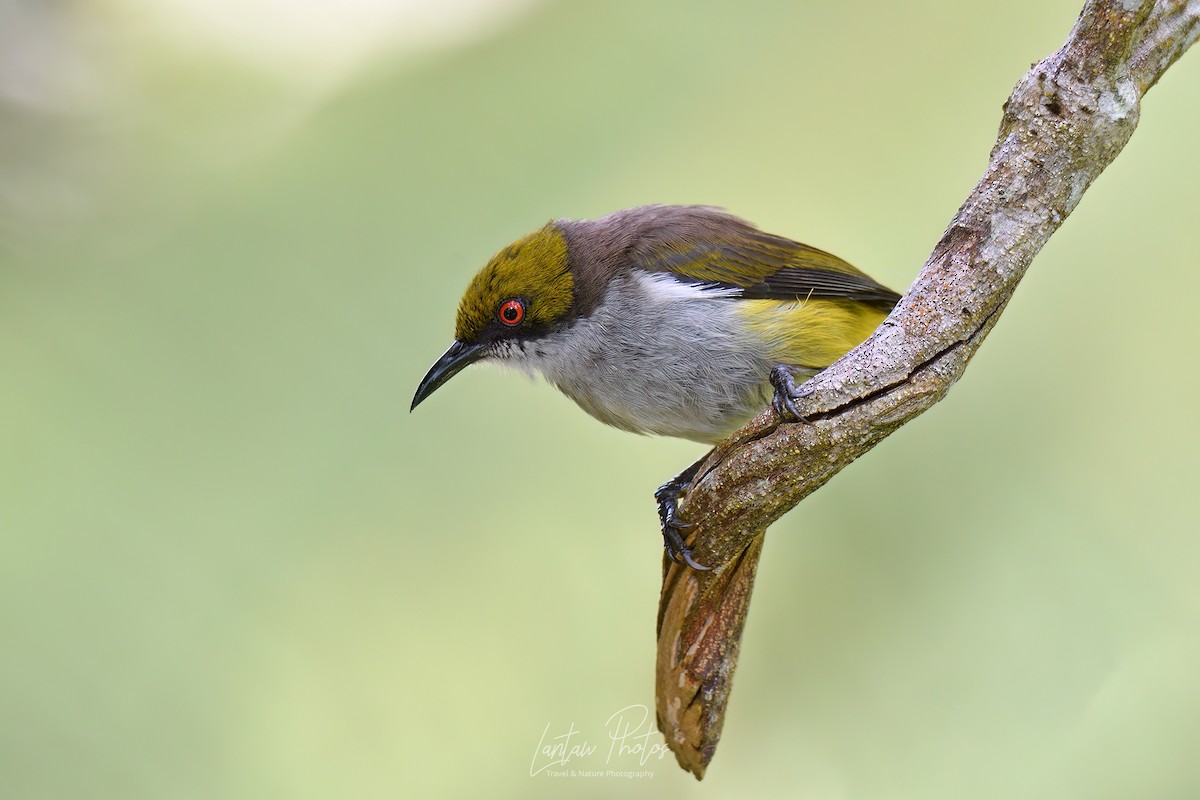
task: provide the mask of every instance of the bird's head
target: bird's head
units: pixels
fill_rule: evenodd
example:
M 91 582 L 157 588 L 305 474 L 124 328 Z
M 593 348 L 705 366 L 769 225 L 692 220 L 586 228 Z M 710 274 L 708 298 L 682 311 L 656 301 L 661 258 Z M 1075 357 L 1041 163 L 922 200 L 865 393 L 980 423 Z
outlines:
M 418 387 L 411 408 L 416 406 L 466 366 L 482 359 L 504 357 L 522 349 L 527 342 L 556 330 L 571 317 L 575 300 L 575 282 L 570 269 L 567 239 L 559 227 L 552 223 L 510 245 L 492 258 L 473 278 L 459 304 L 454 343 L 430 369 Z

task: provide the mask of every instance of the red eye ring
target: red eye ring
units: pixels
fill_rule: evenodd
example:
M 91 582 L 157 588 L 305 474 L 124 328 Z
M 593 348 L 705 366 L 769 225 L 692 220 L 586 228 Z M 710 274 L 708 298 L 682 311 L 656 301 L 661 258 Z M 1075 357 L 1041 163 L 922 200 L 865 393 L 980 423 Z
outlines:
M 501 304 L 497 312 L 497 315 L 500 321 L 507 326 L 515 326 L 521 323 L 525 316 L 525 307 L 523 302 L 518 299 L 510 299 Z

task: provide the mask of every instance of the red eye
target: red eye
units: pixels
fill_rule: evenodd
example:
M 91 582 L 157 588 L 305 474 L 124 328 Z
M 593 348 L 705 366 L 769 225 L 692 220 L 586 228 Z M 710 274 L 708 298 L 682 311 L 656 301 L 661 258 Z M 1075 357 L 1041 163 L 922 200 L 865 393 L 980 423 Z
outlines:
M 509 326 L 513 326 L 517 325 L 524 319 L 525 313 L 525 306 L 520 300 L 512 299 L 501 304 L 498 311 L 498 316 L 502 323 Z

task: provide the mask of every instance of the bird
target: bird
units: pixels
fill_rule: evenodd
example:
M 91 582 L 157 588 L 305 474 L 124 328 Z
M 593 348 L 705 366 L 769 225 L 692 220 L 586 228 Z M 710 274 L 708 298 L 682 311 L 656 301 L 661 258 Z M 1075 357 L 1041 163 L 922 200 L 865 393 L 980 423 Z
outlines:
M 800 383 L 822 370 L 871 335 L 901 296 L 831 253 L 766 232 L 716 206 L 650 205 L 625 209 L 591 220 L 556 219 L 499 251 L 471 280 L 457 308 L 454 341 L 419 382 L 410 411 L 469 364 L 491 362 L 545 378 L 598 421 L 635 433 L 676 437 L 715 445 L 771 404 L 781 419 L 799 421 Z M 666 556 L 699 571 L 709 569 L 694 558 L 683 533 L 692 525 L 679 517 L 678 505 L 704 462 L 702 458 L 655 491 Z

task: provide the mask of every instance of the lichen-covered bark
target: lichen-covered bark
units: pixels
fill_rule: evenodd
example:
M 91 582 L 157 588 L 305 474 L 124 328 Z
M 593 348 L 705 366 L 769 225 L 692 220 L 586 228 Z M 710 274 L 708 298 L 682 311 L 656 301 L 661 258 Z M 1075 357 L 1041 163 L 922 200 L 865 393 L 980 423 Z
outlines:
M 704 573 L 666 562 L 659 616 L 657 699 L 659 725 L 682 767 L 701 779 L 719 739 L 757 563 L 767 526 L 900 426 L 929 408 L 948 392 L 996 321 L 1035 255 L 1076 206 L 1085 191 L 1123 148 L 1137 124 L 1141 97 L 1200 35 L 1200 0 L 1090 0 L 1062 48 L 1039 63 L 1020 80 L 1005 105 L 998 138 L 985 173 L 952 220 L 913 285 L 875 334 L 805 386 L 813 391 L 801 404 L 805 422 L 783 423 L 769 409 L 713 451 L 680 508 L 682 517 L 695 523 L 691 542 L 696 560 L 716 568 Z

